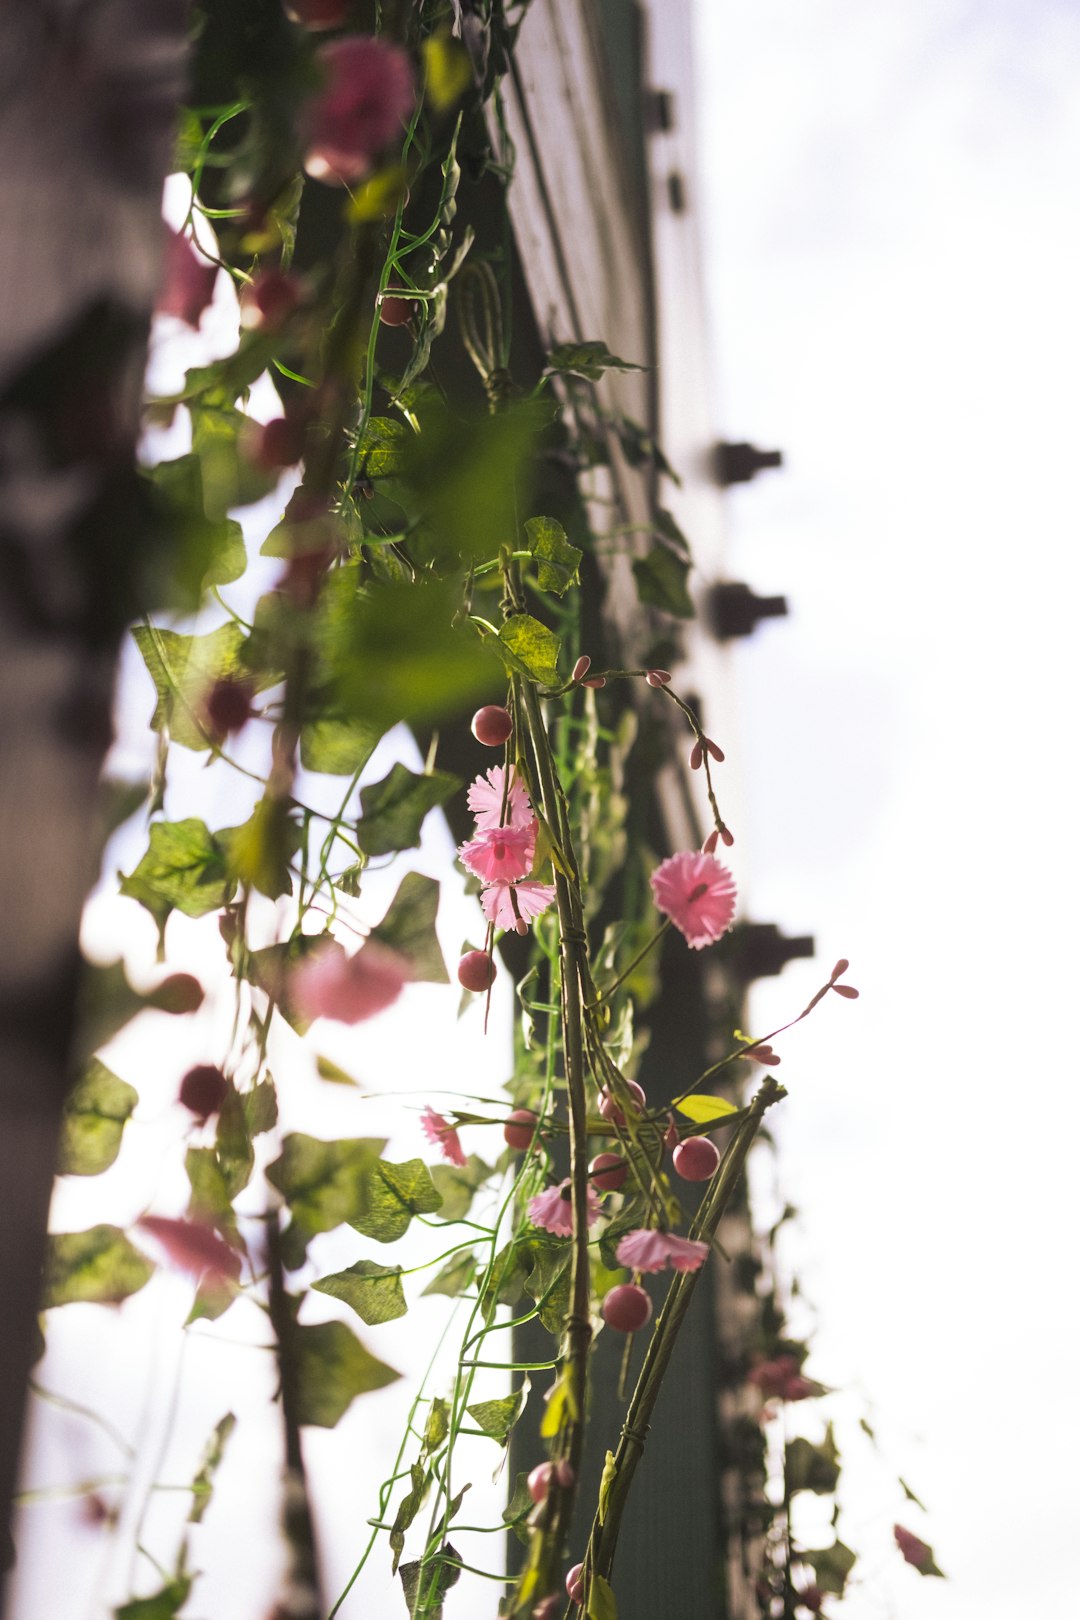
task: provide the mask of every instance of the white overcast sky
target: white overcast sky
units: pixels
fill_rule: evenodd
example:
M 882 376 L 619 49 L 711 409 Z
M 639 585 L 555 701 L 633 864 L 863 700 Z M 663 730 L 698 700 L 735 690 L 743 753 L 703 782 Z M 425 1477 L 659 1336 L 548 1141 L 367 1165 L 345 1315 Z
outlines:
M 746 802 L 739 850 L 752 915 L 818 936 L 819 963 L 793 965 L 757 993 L 755 1030 L 795 1010 L 838 955 L 850 956 L 861 1002 L 830 1005 L 783 1043 L 782 1189 L 804 1212 L 789 1251 L 818 1316 L 813 1372 L 870 1398 L 885 1456 L 849 1440 L 846 1536 L 866 1548 L 869 1578 L 843 1609 L 854 1620 L 1003 1620 L 1075 1609 L 1075 1580 L 1053 1551 L 1074 1539 L 1078 1402 L 1070 1366 L 1077 1322 L 1075 1244 L 1077 880 L 1074 771 L 1080 334 L 1080 11 L 1054 0 L 909 0 L 903 7 L 843 0 L 697 0 L 699 203 L 714 324 L 720 423 L 729 436 L 783 448 L 786 465 L 728 499 L 724 571 L 790 603 L 790 620 L 771 623 L 733 655 Z M 890 1562 L 886 1543 L 894 1516 L 933 1543 L 950 1582 L 926 1582 Z M 887 1486 L 899 1470 L 928 1504 L 926 1519 Z

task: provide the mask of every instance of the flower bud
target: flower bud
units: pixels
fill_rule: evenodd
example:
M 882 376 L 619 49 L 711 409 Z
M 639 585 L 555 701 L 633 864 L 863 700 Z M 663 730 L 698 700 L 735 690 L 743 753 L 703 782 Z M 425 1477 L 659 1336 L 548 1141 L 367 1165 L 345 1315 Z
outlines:
M 717 829 L 713 829 L 706 837 L 701 847 L 702 853 L 711 854 L 715 852 L 719 838 L 719 833 Z
M 582 654 L 575 663 L 571 677 L 572 682 L 581 682 L 591 666 L 591 657 L 586 654 Z
M 689 755 L 689 766 L 691 770 L 697 770 L 701 768 L 703 761 L 703 750 L 700 742 L 695 741 Z
M 594 689 L 602 689 L 606 684 L 606 676 L 598 676 L 592 677 L 582 680 L 581 685 Z

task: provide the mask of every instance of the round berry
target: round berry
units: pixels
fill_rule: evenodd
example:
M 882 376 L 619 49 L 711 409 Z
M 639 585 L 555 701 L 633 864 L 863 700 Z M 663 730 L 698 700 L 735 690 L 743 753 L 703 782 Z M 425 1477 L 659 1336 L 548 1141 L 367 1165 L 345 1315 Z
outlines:
M 687 1138 L 676 1147 L 673 1154 L 673 1165 L 678 1175 L 690 1182 L 709 1180 L 716 1172 L 720 1161 L 720 1155 L 715 1145 L 706 1137 L 698 1135 Z
M 566 1576 L 566 1590 L 572 1602 L 580 1606 L 583 1600 L 584 1588 L 581 1576 L 584 1564 L 579 1562 L 570 1569 Z
M 512 717 L 506 708 L 498 705 L 487 705 L 477 710 L 473 717 L 471 727 L 474 737 L 485 746 L 496 747 L 502 746 L 511 736 L 513 729 Z
M 466 989 L 475 993 L 480 993 L 490 988 L 496 978 L 497 970 L 493 959 L 483 951 L 475 950 L 464 953 L 459 962 L 457 972 L 460 984 Z
M 647 1324 L 652 1314 L 652 1303 L 644 1288 L 636 1284 L 622 1284 L 611 1289 L 605 1297 L 601 1309 L 603 1317 L 608 1326 L 620 1332 L 633 1333 Z
M 305 445 L 305 428 L 298 422 L 281 416 L 254 427 L 244 441 L 244 446 L 253 464 L 265 472 L 273 472 L 295 465 L 302 459 Z
M 601 1116 L 618 1126 L 625 1126 L 625 1116 L 622 1109 L 610 1093 L 605 1088 L 600 1094 L 599 1111 Z M 646 1106 L 646 1098 L 643 1088 L 633 1080 L 625 1082 L 631 1098 L 638 1112 Z
M 240 730 L 247 722 L 251 714 L 253 683 L 242 678 L 225 677 L 215 682 L 206 696 L 204 703 L 204 716 L 207 728 L 212 738 L 220 744 L 229 735 Z
M 517 1151 L 524 1151 L 530 1147 L 534 1138 L 537 1116 L 533 1111 L 526 1109 L 516 1109 L 510 1115 L 504 1126 L 504 1139 L 511 1148 Z
M 606 1152 L 600 1154 L 592 1161 L 589 1171 L 594 1187 L 600 1192 L 613 1192 L 619 1190 L 627 1179 L 627 1165 L 625 1160 L 617 1154 Z
M 546 1461 L 536 1466 L 529 1474 L 527 1480 L 527 1487 L 532 1500 L 536 1505 L 545 1502 L 555 1470 L 552 1462 Z
M 228 1081 L 220 1068 L 212 1065 L 198 1065 L 187 1071 L 180 1083 L 179 1100 L 202 1124 L 218 1112 L 228 1091 Z
M 379 316 L 381 323 L 391 327 L 401 327 L 407 325 L 414 315 L 417 307 L 414 300 L 401 296 L 389 295 L 381 299 L 379 305 Z
M 557 1461 L 554 1466 L 554 1473 L 556 1481 L 562 1488 L 567 1489 L 574 1484 L 576 1476 L 572 1465 L 566 1457 Z

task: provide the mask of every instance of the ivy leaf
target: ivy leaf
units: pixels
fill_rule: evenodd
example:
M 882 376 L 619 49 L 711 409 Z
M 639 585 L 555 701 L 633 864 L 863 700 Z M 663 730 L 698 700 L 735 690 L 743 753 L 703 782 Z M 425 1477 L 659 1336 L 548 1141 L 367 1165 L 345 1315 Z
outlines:
M 357 446 L 359 475 L 373 478 L 400 476 L 405 466 L 407 449 L 414 435 L 405 424 L 386 417 L 371 417 Z
M 440 1213 L 444 1222 L 458 1221 L 467 1215 L 477 1190 L 491 1175 L 491 1169 L 479 1156 L 471 1154 L 465 1166 L 460 1167 L 447 1164 L 438 1164 L 431 1167 L 430 1173 L 433 1181 L 442 1198 Z
M 414 1215 L 434 1213 L 441 1208 L 442 1199 L 423 1160 L 416 1158 L 395 1165 L 380 1159 L 366 1175 L 364 1189 L 365 1203 L 362 1211 L 349 1219 L 349 1223 L 363 1235 L 380 1242 L 394 1242 L 405 1233 Z
M 223 1184 L 230 1201 L 248 1184 L 254 1164 L 252 1135 L 244 1100 L 230 1081 L 220 1108 L 215 1140 L 216 1154 Z
M 639 371 L 647 368 L 637 364 L 625 361 L 612 354 L 604 343 L 598 340 L 578 343 L 566 343 L 555 346 L 548 355 L 548 370 L 572 374 L 596 382 L 606 370 Z
M 813 1568 L 817 1585 L 824 1591 L 842 1597 L 849 1576 L 856 1562 L 856 1554 L 844 1544 L 838 1541 L 831 1547 L 820 1550 L 806 1551 L 800 1554 L 801 1558 Z
M 695 1123 L 706 1124 L 740 1112 L 736 1104 L 720 1097 L 707 1094 L 691 1094 L 675 1104 L 678 1111 Z
M 431 1402 L 422 1444 L 423 1453 L 429 1455 L 438 1450 L 449 1434 L 450 1412 L 449 1404 L 443 1397 L 434 1397 Z
M 556 520 L 546 517 L 537 517 L 527 521 L 524 526 L 529 547 L 537 561 L 537 583 L 540 589 L 562 596 L 570 586 L 578 582 L 578 572 L 583 552 L 567 541 L 565 530 Z
M 560 640 L 551 630 L 530 615 L 518 614 L 507 620 L 500 629 L 497 638 L 499 649 L 507 666 L 535 682 L 548 686 L 557 684 Z
M 241 1099 L 250 1133 L 253 1137 L 271 1131 L 278 1122 L 278 1102 L 275 1084 L 268 1072 L 265 1079 L 250 1090 L 241 1094 Z
M 131 1600 L 114 1610 L 114 1620 L 174 1620 L 187 1600 L 193 1583 L 193 1578 L 185 1575 L 171 1580 L 153 1596 Z
M 439 1294 L 454 1298 L 459 1297 L 473 1282 L 476 1272 L 476 1259 L 471 1251 L 466 1250 L 453 1255 L 421 1292 L 425 1295 Z
M 385 724 L 370 722 L 361 717 L 331 711 L 314 715 L 303 723 L 301 730 L 301 762 L 305 770 L 332 775 L 353 775 L 366 765 L 386 730 Z
M 398 953 L 410 966 L 412 980 L 421 982 L 449 983 L 449 977 L 435 931 L 435 923 L 439 900 L 438 881 L 414 872 L 405 875 L 386 914 L 369 936 Z
M 81 1232 L 50 1234 L 47 1243 L 42 1308 L 47 1309 L 73 1302 L 114 1304 L 139 1291 L 150 1280 L 155 1268 L 117 1226 L 102 1224 Z
M 693 618 L 695 610 L 686 585 L 690 565 L 665 546 L 655 546 L 644 558 L 633 560 L 632 567 L 636 582 L 639 601 L 643 604 L 656 607 L 681 618 Z
M 655 532 L 669 542 L 671 548 L 676 554 L 689 563 L 691 559 L 691 550 L 690 543 L 670 512 L 660 507 L 656 513 L 654 525 Z
M 526 399 L 494 415 L 465 419 L 434 401 L 419 413 L 420 431 L 409 440 L 403 479 L 416 510 L 427 519 L 434 550 L 433 562 L 445 570 L 462 561 L 493 557 L 517 528 L 516 502 L 527 499 L 533 440 L 547 413 L 546 405 Z
M 266 1169 L 267 1178 L 289 1205 L 294 1220 L 308 1237 L 331 1229 L 364 1215 L 368 1206 L 368 1174 L 385 1145 L 385 1140 L 359 1139 L 320 1140 L 301 1133 L 291 1133 L 284 1138 L 281 1155 Z
M 825 1441 L 816 1446 L 803 1437 L 798 1437 L 787 1444 L 785 1458 L 785 1480 L 790 1494 L 807 1489 L 815 1494 L 828 1495 L 835 1491 L 840 1476 L 839 1455 L 835 1442 L 832 1424 L 827 1427 Z
M 150 723 L 153 730 L 168 733 L 170 739 L 191 750 L 206 751 L 211 745 L 200 717 L 208 691 L 221 679 L 244 673 L 240 655 L 245 638 L 243 629 L 232 620 L 205 636 L 182 635 L 159 627 L 139 626 L 131 632 L 157 690 L 157 703 Z
M 205 589 L 233 582 L 243 574 L 247 562 L 241 526 L 221 510 L 213 511 L 204 488 L 203 466 L 198 455 L 190 453 L 179 458 L 159 463 L 142 474 L 154 490 L 150 499 L 167 541 L 174 588 L 182 605 L 197 608 Z
M 192 1504 L 188 1518 L 189 1523 L 200 1523 L 211 1501 L 214 1477 L 223 1459 L 225 1448 L 237 1423 L 235 1415 L 229 1412 L 218 1422 L 211 1434 L 192 1485 Z
M 396 1574 L 405 1542 L 405 1531 L 410 1527 L 423 1503 L 430 1485 L 431 1475 L 421 1462 L 410 1465 L 410 1487 L 399 1503 L 390 1532 L 389 1540 L 393 1556 L 391 1573 Z
M 222 849 L 230 877 L 253 888 L 270 899 L 292 894 L 291 862 L 302 846 L 303 836 L 300 825 L 289 815 L 287 805 L 282 801 L 265 797 L 257 803 L 249 821 L 239 826 L 222 830 L 215 836 Z
M 588 1620 L 618 1620 L 616 1601 L 610 1584 L 601 1576 L 594 1572 L 591 1581 L 587 1612 Z
M 150 829 L 148 849 L 132 873 L 121 877 L 119 892 L 140 902 L 153 915 L 161 933 L 173 908 L 194 919 L 226 905 L 235 891 L 235 882 L 227 870 L 224 852 L 202 820 L 190 818 L 180 822 L 155 822 Z
M 419 1560 L 401 1565 L 399 1572 L 411 1620 L 442 1620 L 444 1598 L 447 1591 L 460 1577 L 459 1555 L 448 1542 L 425 1566 Z
M 59 1174 L 90 1176 L 101 1173 L 112 1165 L 118 1155 L 124 1128 L 138 1101 L 138 1092 L 95 1058 L 67 1097 L 62 1117 L 58 1167 Z
M 314 1290 L 345 1301 L 368 1325 L 378 1325 L 406 1314 L 407 1307 L 401 1283 L 401 1266 L 385 1267 L 373 1261 L 361 1260 L 344 1271 L 329 1275 L 311 1284 Z
M 927 1511 L 924 1504 L 907 1483 L 901 1477 L 898 1482 L 904 1494 L 906 1500 L 910 1501 L 924 1512 Z M 871 1439 L 874 1439 L 873 1431 L 870 1429 L 868 1424 L 863 1423 L 864 1430 L 869 1433 Z
M 467 47 L 447 32 L 439 31 L 423 40 L 421 47 L 425 71 L 425 95 L 437 112 L 444 113 L 453 109 L 473 84 L 472 62 Z
M 534 1504 L 528 1486 L 528 1474 L 522 1471 L 517 1473 L 512 1493 L 508 1502 L 501 1515 L 503 1522 L 512 1529 L 521 1541 L 527 1544 L 531 1536 L 524 1523 Z
M 548 1332 L 558 1335 L 563 1331 L 570 1304 L 570 1277 L 569 1268 L 571 1244 L 568 1240 L 532 1238 L 520 1246 L 520 1253 L 529 1270 L 524 1282 L 524 1289 L 538 1305 L 540 1320 Z
M 322 1080 L 332 1083 L 363 1089 L 358 1082 L 342 1068 L 324 1056 L 318 1056 L 316 1062 L 317 1073 Z
M 437 770 L 418 776 L 396 762 L 388 775 L 379 782 L 363 789 L 360 794 L 362 817 L 357 829 L 358 842 L 369 858 L 420 846 L 421 825 L 429 811 L 449 799 L 463 785 L 458 777 Z
M 343 1322 L 332 1322 L 296 1327 L 293 1337 L 297 1391 L 297 1420 L 301 1425 L 333 1428 L 357 1396 L 384 1387 L 402 1375 L 372 1355 Z
M 526 1401 L 530 1385 L 527 1374 L 520 1389 L 508 1396 L 474 1404 L 465 1409 L 484 1433 L 501 1444 L 507 1440 L 511 1430 L 520 1416 Z
M 230 1244 L 240 1247 L 241 1241 L 232 1202 L 233 1194 L 231 1177 L 238 1176 L 235 1164 L 229 1173 L 213 1148 L 192 1147 L 188 1149 L 185 1158 L 185 1167 L 191 1188 L 191 1197 L 187 1212 L 190 1219 L 216 1228 Z
M 246 960 L 246 977 L 275 1001 L 283 1017 L 302 1036 L 309 1028 L 311 1020 L 301 1014 L 293 1004 L 290 987 L 292 970 L 313 951 L 320 949 L 325 941 L 325 935 L 295 935 L 286 942 L 279 942 L 250 953 Z

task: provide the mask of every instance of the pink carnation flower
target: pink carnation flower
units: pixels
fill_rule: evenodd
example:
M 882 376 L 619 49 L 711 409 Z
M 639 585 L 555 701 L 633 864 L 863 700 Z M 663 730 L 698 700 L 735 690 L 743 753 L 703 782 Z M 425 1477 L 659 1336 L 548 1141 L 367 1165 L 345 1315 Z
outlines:
M 532 867 L 535 850 L 537 823 L 533 819 L 528 826 L 498 826 L 479 832 L 473 840 L 462 845 L 459 850 L 459 857 L 466 868 L 487 883 L 503 883 L 525 878 Z
M 535 825 L 531 804 L 525 789 L 512 773 L 510 786 L 506 798 L 506 814 L 503 818 L 503 805 L 506 774 L 503 767 L 495 766 L 476 778 L 468 789 L 467 800 L 468 807 L 475 815 L 477 832 L 504 825 L 517 828 Z
M 440 1149 L 447 1160 L 458 1167 L 465 1167 L 468 1161 L 461 1144 L 458 1132 L 445 1118 L 427 1106 L 421 1118 L 421 1129 L 430 1143 Z
M 289 981 L 289 996 L 297 1012 L 310 1021 L 324 1016 L 350 1025 L 369 1018 L 395 1002 L 410 975 L 408 964 L 401 957 L 376 941 L 370 941 L 350 958 L 336 942 L 329 943 L 303 960 L 292 970 Z
M 652 1273 L 668 1268 L 681 1272 L 697 1271 L 703 1263 L 709 1252 L 707 1243 L 649 1229 L 637 1229 L 625 1235 L 617 1246 L 616 1255 L 620 1263 L 637 1272 Z
M 324 85 L 309 111 L 309 137 L 304 166 L 313 177 L 324 180 L 357 181 L 369 173 L 378 155 L 399 135 L 415 106 L 415 87 L 412 66 L 406 53 L 396 46 L 372 37 L 351 36 L 330 42 L 319 49 L 316 56 L 324 74 Z
M 529 1200 L 528 1213 L 530 1221 L 535 1225 L 557 1236 L 571 1236 L 573 1229 L 573 1218 L 572 1191 L 570 1181 L 566 1179 L 558 1185 L 552 1186 Z M 587 1225 L 592 1228 L 601 1213 L 599 1197 L 590 1186 L 587 1195 Z
M 519 920 L 527 924 L 545 911 L 555 898 L 554 886 L 532 881 L 515 883 L 499 882 L 486 889 L 481 896 L 481 905 L 487 919 L 503 930 L 515 929 Z
M 699 949 L 719 939 L 731 925 L 735 909 L 736 890 L 732 875 L 713 855 L 702 852 L 682 852 L 669 857 L 652 874 L 651 883 L 657 909 L 675 924 L 692 948 Z

